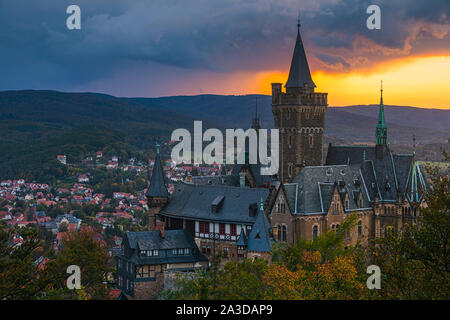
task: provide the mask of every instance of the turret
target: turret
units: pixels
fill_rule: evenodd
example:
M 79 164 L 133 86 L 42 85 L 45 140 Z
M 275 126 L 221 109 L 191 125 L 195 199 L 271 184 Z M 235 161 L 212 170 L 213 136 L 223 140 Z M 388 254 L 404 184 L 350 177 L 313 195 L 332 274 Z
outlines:
M 152 173 L 150 180 L 149 186 L 146 193 L 148 208 L 149 222 L 148 226 L 149 230 L 155 230 L 157 221 L 156 217 L 158 213 L 162 210 L 167 203 L 169 194 L 165 182 L 165 174 L 161 163 L 159 147 L 157 143 L 156 147 L 157 149 L 155 161 Z

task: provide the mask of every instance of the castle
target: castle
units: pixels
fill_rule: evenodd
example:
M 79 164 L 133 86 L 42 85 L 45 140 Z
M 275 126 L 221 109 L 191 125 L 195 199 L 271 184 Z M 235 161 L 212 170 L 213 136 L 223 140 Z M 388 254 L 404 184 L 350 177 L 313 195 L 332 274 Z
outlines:
M 316 86 L 312 79 L 298 23 L 298 31 L 290 69 L 284 92 L 280 83 L 272 83 L 272 110 L 276 126 L 280 134 L 280 163 L 278 175 L 272 177 L 260 175 L 259 164 L 244 164 L 234 165 L 230 173 L 223 172 L 220 176 L 206 176 L 194 177 L 176 186 L 174 192 L 169 196 L 158 150 L 146 195 L 148 200 L 149 232 L 126 234 L 124 254 L 118 257 L 118 273 L 121 278 L 121 288 L 128 298 L 148 298 L 144 290 L 134 291 L 136 285 L 147 288 L 147 292 L 160 290 L 162 281 L 159 277 L 167 266 L 177 270 L 189 271 L 204 265 L 205 258 L 220 252 L 226 260 L 238 261 L 247 258 L 262 258 L 270 261 L 272 243 L 279 242 L 294 244 L 299 238 L 311 240 L 327 231 L 337 231 L 345 219 L 353 213 L 357 216 L 356 228 L 346 235 L 346 243 L 350 245 L 359 242 L 367 245 L 369 239 L 381 236 L 391 228 L 401 228 L 406 223 L 413 223 L 425 204 L 423 196 L 426 184 L 421 168 L 415 161 L 414 154 L 396 154 L 389 148 L 382 93 L 380 101 L 378 121 L 375 128 L 375 146 L 338 146 L 330 145 L 324 162 L 323 151 L 327 94 L 315 92 Z M 164 258 L 148 256 L 147 248 L 160 252 L 148 242 L 150 238 L 165 248 Z M 135 270 L 151 270 L 151 276 L 138 275 Z M 257 115 L 252 124 L 252 128 L 260 128 Z M 175 231 L 172 242 L 165 239 L 167 234 Z M 187 248 L 182 260 L 177 254 Z

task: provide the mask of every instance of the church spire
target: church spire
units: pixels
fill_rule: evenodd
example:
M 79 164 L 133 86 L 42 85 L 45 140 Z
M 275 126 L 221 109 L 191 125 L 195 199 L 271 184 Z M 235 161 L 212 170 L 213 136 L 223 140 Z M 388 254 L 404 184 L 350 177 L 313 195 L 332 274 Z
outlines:
M 146 193 L 146 197 L 168 197 L 168 192 L 165 183 L 165 176 L 161 162 L 159 148 L 159 144 L 156 145 L 157 150 L 151 178 L 150 179 L 150 183 Z
M 291 64 L 288 80 L 285 86 L 287 88 L 303 88 L 305 85 L 313 90 L 316 86 L 312 80 L 309 67 L 300 32 L 300 20 L 298 17 L 297 26 L 298 30 L 296 42 L 292 59 Z
M 261 128 L 258 116 L 258 98 L 256 95 L 255 100 L 256 98 L 255 105 L 255 118 L 253 118 L 252 124 L 252 128 L 256 130 L 262 129 Z
M 381 90 L 379 111 L 378 120 L 376 127 L 376 145 L 386 145 L 387 143 L 387 127 L 385 121 L 384 111 L 383 98 L 383 93 L 382 80 L 381 82 Z

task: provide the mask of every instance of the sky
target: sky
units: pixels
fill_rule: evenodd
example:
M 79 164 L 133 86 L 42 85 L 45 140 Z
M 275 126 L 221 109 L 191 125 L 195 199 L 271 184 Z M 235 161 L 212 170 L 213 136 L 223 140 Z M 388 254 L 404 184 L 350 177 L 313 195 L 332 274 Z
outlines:
M 121 96 L 157 97 L 175 95 L 216 94 L 270 94 L 271 82 L 286 82 L 297 31 L 297 18 L 300 14 L 302 37 L 317 92 L 328 92 L 329 106 L 339 106 L 361 104 L 376 104 L 379 100 L 380 81 L 383 80 L 384 104 L 450 109 L 450 0 L 181 0 L 38 0 L 0 0 L 0 90 L 41 89 L 84 92 L 98 92 Z M 81 30 L 70 30 L 66 27 L 67 7 L 75 3 L 81 8 Z M 367 7 L 376 3 L 381 9 L 381 30 L 370 30 L 366 27 Z

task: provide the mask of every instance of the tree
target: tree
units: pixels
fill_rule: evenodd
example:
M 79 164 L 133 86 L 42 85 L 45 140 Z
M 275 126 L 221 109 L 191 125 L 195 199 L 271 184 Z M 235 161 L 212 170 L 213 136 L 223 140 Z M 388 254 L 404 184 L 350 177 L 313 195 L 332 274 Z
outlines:
M 264 277 L 264 284 L 267 285 L 269 293 L 268 297 L 272 299 L 294 300 L 313 299 L 363 299 L 368 297 L 368 291 L 364 282 L 358 275 L 358 269 L 353 255 L 338 256 L 332 261 L 324 261 L 319 251 L 311 252 L 305 251 L 302 255 L 302 264 L 298 266 L 295 271 L 291 271 L 283 264 L 276 263 L 270 266 Z
M 61 278 L 59 275 L 51 275 L 46 272 L 39 269 L 39 265 L 34 264 L 35 259 L 42 253 L 41 247 L 42 241 L 38 238 L 36 230 L 29 228 L 15 229 L 17 228 L 6 229 L 0 224 L 0 299 L 35 299 L 39 298 L 41 292 L 56 279 Z M 23 238 L 23 242 L 19 245 L 14 243 L 13 237 L 19 235 Z
M 105 285 L 108 273 L 112 272 L 111 268 L 108 264 L 109 259 L 106 247 L 100 242 L 95 239 L 95 232 L 87 230 L 82 230 L 78 232 L 68 232 L 66 237 L 62 240 L 62 247 L 55 261 L 51 266 L 53 274 L 64 274 L 66 278 L 69 276 L 66 272 L 68 266 L 73 265 L 79 266 L 81 270 L 81 281 L 83 292 L 83 297 L 87 297 L 90 299 L 108 299 L 108 290 Z M 78 299 L 80 292 L 77 290 L 68 290 L 64 281 L 56 282 L 48 293 L 49 297 L 64 299 Z
M 439 172 L 435 169 L 429 169 L 430 183 L 425 198 L 427 208 L 421 208 L 421 215 L 418 219 L 417 224 L 408 224 L 401 232 L 391 231 L 384 238 L 376 239 L 371 255 L 372 261 L 381 268 L 382 276 L 382 285 L 384 289 L 380 292 L 383 298 L 412 299 L 450 299 L 449 266 L 449 259 L 448 250 L 450 235 L 450 177 L 448 172 Z
M 263 278 L 267 269 L 267 262 L 260 259 L 251 260 L 247 259 L 241 262 L 228 261 L 221 270 L 219 267 L 220 261 L 220 255 L 213 256 L 211 267 L 206 271 L 199 271 L 195 274 L 190 276 L 180 276 L 175 282 L 176 290 L 164 290 L 161 295 L 164 299 L 197 299 L 202 300 L 206 299 L 213 300 L 217 299 L 254 300 L 260 300 L 265 298 L 267 294 L 263 281 Z

